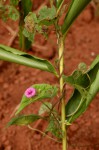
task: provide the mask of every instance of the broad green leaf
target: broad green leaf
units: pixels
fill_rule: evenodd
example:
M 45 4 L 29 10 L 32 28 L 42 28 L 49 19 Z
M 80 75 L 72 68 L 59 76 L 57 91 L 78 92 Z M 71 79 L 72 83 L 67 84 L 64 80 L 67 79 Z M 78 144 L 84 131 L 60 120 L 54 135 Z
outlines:
M 81 71 L 77 70 L 75 70 L 72 75 L 68 76 L 64 76 L 63 74 L 64 82 L 68 83 L 73 86 L 76 87 L 78 85 L 83 88 L 87 88 L 90 84 L 90 79 L 87 73 L 84 74 L 83 75 Z M 85 79 L 86 81 L 84 84 Z
M 18 20 L 20 15 L 19 16 L 19 11 L 17 9 L 14 5 L 11 5 L 0 3 L 0 18 L 4 19 L 2 20 L 5 21 L 9 18 L 15 21 Z
M 54 6 L 53 6 L 50 8 L 49 8 L 46 6 L 45 6 L 42 8 L 41 9 L 38 14 L 39 16 L 38 20 L 40 21 L 38 22 L 45 20 L 51 20 L 55 18 L 56 16 L 56 10 Z
M 72 24 L 79 15 L 89 3 L 91 0 L 72 0 L 71 4 L 70 5 L 69 9 L 66 15 L 64 22 L 62 26 L 62 31 L 63 35 L 65 35 Z
M 8 12 L 8 17 L 15 21 L 19 19 L 19 13 L 17 9 L 13 6 L 8 5 L 6 7 L 8 10 L 7 14 Z
M 35 13 L 29 12 L 29 13 L 25 18 L 25 27 L 23 31 L 23 35 L 28 38 L 29 41 L 33 42 L 34 40 L 35 35 L 37 31 L 40 33 L 42 32 L 42 28 L 39 24 L 38 26 L 38 21 L 37 17 Z
M 42 117 L 38 115 L 32 114 L 30 115 L 24 115 L 18 116 L 14 118 L 10 119 L 12 120 L 7 124 L 7 128 L 8 127 L 12 125 L 17 125 L 21 126 L 30 124 L 38 120 L 39 119 L 43 118 Z
M 44 35 L 46 38 L 46 33 L 43 31 L 45 31 L 44 28 L 45 26 L 49 26 L 53 24 L 54 22 L 54 20 L 56 16 L 56 10 L 54 6 L 53 6 L 50 8 L 49 8 L 46 6 L 44 6 L 39 12 L 37 16 L 35 13 L 31 12 L 29 12 L 27 16 L 25 18 L 25 29 L 23 31 L 24 36 L 28 38 L 29 40 L 29 41 L 33 42 L 35 35 L 37 32 Z
M 96 93 L 98 93 L 99 91 L 99 69 L 98 69 L 95 80 L 93 81 L 90 87 L 88 93 L 89 91 L 89 94 L 86 101 L 86 106 L 88 106 L 93 98 L 95 97 Z
M 87 73 L 83 73 L 84 70 L 85 72 L 85 66 L 84 68 L 85 65 L 84 63 L 83 69 L 81 64 L 81 68 L 80 69 L 78 64 L 78 68 L 81 70 L 75 70 L 72 75 L 68 76 L 64 76 L 63 74 L 64 82 L 65 82 L 69 84 L 79 91 L 82 96 L 85 97 L 86 97 L 86 93 L 87 95 L 88 93 L 86 89 L 89 87 L 90 83 L 90 78 L 88 74 Z M 86 83 L 85 81 L 86 79 Z
M 39 110 L 39 115 L 41 115 L 46 112 L 50 112 L 50 111 L 52 108 L 52 104 L 48 102 L 44 102 L 41 106 Z
M 6 46 L 0 44 L 0 59 L 3 60 L 11 62 L 20 64 L 26 66 L 39 69 L 42 70 L 44 70 L 55 74 L 55 75 L 57 74 L 55 69 L 54 68 L 51 63 L 46 60 L 38 58 L 23 52 L 13 48 Z
M 31 12 L 29 12 L 27 16 L 26 15 L 24 22 L 25 20 L 25 24 L 28 25 L 28 26 L 32 24 L 32 28 L 34 28 L 34 26 L 37 22 L 38 24 L 38 19 L 35 13 Z
M 96 59 L 95 59 L 90 67 L 90 68 L 87 72 L 88 75 L 90 79 L 90 83 L 88 86 L 89 80 L 88 78 L 84 78 L 84 80 L 82 80 L 82 77 L 79 77 L 79 81 L 81 79 L 82 82 L 80 82 L 80 86 L 86 87 L 86 93 L 84 93 L 84 95 L 80 93 L 79 89 L 76 88 L 73 94 L 68 102 L 66 106 L 66 111 L 67 117 L 66 119 L 70 122 L 72 122 L 80 116 L 88 107 L 91 102 L 95 96 L 99 91 L 99 57 L 98 55 Z M 71 85 L 72 83 L 71 79 L 69 82 L 71 82 Z M 86 74 L 83 75 L 86 76 Z
M 39 23 L 38 19 L 35 13 L 29 12 L 29 13 L 25 18 L 25 27 L 23 31 L 24 36 L 27 37 L 29 41 L 33 42 L 34 40 L 34 39 L 36 32 L 41 33 L 42 33 L 42 27 Z
M 34 41 L 35 33 L 33 33 L 29 32 L 25 27 L 23 30 L 23 35 L 27 38 L 28 38 L 29 41 L 32 42 Z
M 61 126 L 53 116 L 51 116 L 49 121 L 48 128 L 47 126 L 46 132 L 50 132 L 55 136 L 60 139 L 62 139 L 63 135 L 61 128 Z
M 54 20 L 43 20 L 39 22 L 40 25 L 43 26 L 41 25 L 50 26 L 54 24 Z
M 28 98 L 24 95 L 23 95 L 21 103 L 20 102 L 20 107 L 18 109 L 16 113 L 17 114 L 21 111 L 27 106 L 32 103 L 38 101 L 45 99 L 50 98 L 50 99 L 56 96 L 57 94 L 58 89 L 57 88 L 56 86 L 52 86 L 48 84 L 36 84 L 32 86 L 32 87 L 36 89 L 36 94 L 37 92 L 36 96 L 32 97 L 33 98 Z

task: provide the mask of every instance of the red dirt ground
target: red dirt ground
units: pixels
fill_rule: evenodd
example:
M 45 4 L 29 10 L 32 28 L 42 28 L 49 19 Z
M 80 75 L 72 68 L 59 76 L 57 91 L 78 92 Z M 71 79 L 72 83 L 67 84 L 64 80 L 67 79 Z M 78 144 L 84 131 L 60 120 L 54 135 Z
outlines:
M 45 73 L 45 72 L 34 69 L 29 68 L 6 62 L 0 61 L 0 150 L 51 150 L 61 150 L 61 144 L 55 142 L 45 137 L 43 137 L 38 133 L 32 133 L 27 127 L 23 127 L 13 126 L 6 130 L 4 127 L 9 120 L 12 113 L 15 108 L 19 103 L 24 92 L 27 88 L 33 84 L 38 83 L 48 83 L 53 84 L 57 82 L 56 78 L 49 73 Z M 85 10 L 79 17 L 74 24 L 70 30 L 67 37 L 66 47 L 65 60 L 65 73 L 68 74 L 72 73 L 73 70 L 77 68 L 77 65 L 81 62 L 85 62 L 88 66 L 92 62 L 99 52 L 99 23 L 98 19 L 93 18 L 91 11 L 91 7 L 89 5 Z M 89 107 L 89 109 L 78 119 L 70 127 L 68 131 L 68 143 L 69 147 L 68 150 L 99 150 L 99 104 L 98 99 L 99 101 L 99 95 L 97 95 Z M 53 63 L 56 57 L 57 50 L 56 43 L 56 38 L 54 34 L 51 34 L 47 43 L 41 36 L 36 36 L 36 42 L 32 49 L 33 54 L 49 60 Z M 0 22 L 1 26 L 0 27 L 0 43 L 4 44 L 8 44 L 12 36 L 9 32 L 6 25 L 5 27 L 1 20 Z M 30 112 L 37 113 L 40 103 L 35 103 L 28 107 L 29 108 L 24 111 L 29 114 Z M 17 37 L 13 43 L 12 47 L 17 47 L 18 43 Z M 38 127 L 40 129 L 44 129 L 45 123 L 41 122 Z M 13 22 L 13 30 L 16 30 L 17 26 Z M 72 90 L 68 87 L 67 89 L 67 93 Z M 39 4 L 35 4 L 35 10 L 38 5 Z M 11 22 L 8 22 L 8 25 L 11 26 Z

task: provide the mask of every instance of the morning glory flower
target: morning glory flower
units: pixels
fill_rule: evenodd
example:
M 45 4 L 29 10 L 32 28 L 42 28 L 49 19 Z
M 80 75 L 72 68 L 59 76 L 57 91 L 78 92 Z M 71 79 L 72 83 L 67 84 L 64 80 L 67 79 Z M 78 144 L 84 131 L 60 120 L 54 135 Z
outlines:
M 36 95 L 36 91 L 35 88 L 29 87 L 31 88 L 28 88 L 25 92 L 25 96 L 28 98 L 30 98 Z

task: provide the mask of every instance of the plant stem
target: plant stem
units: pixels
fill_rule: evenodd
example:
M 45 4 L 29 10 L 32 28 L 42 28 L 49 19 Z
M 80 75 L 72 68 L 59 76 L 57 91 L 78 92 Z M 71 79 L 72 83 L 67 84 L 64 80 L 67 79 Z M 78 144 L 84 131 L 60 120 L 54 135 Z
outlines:
M 24 24 L 24 14 L 22 6 L 22 1 L 20 1 L 19 4 L 20 15 L 19 26 L 19 39 L 20 47 L 22 51 L 25 51 L 25 47 L 26 49 L 25 44 L 25 38 L 23 34 Z
M 60 64 L 59 62 L 60 77 L 60 96 L 62 96 L 63 97 L 61 101 L 61 117 L 62 125 L 63 139 L 62 138 L 63 149 L 61 150 L 67 150 L 67 140 L 66 135 L 67 137 L 66 132 L 66 127 L 65 122 L 66 118 L 65 109 L 65 102 L 64 87 L 64 83 L 62 75 L 64 70 L 64 54 L 63 56 L 64 50 L 64 41 L 62 37 L 60 37 L 59 40 L 59 60 Z
M 42 131 L 38 129 L 33 128 L 29 125 L 28 124 L 28 128 L 32 130 L 32 131 L 36 131 L 40 133 L 44 136 L 45 136 L 50 139 L 56 142 L 60 143 L 62 142 L 58 141 L 45 133 Z
M 23 26 L 21 24 L 20 26 L 19 29 L 20 27 L 19 31 L 19 35 L 20 47 L 22 51 L 25 51 L 26 50 L 25 45 L 25 38 L 22 32 L 23 32 Z

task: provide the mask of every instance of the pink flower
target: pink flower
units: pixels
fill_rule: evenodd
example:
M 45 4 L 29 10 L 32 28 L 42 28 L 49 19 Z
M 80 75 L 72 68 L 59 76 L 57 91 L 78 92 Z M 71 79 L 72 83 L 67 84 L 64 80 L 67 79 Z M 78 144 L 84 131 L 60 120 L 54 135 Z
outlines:
M 29 87 L 31 88 L 28 88 L 25 92 L 25 96 L 28 98 L 30 98 L 36 95 L 36 91 L 35 88 Z

